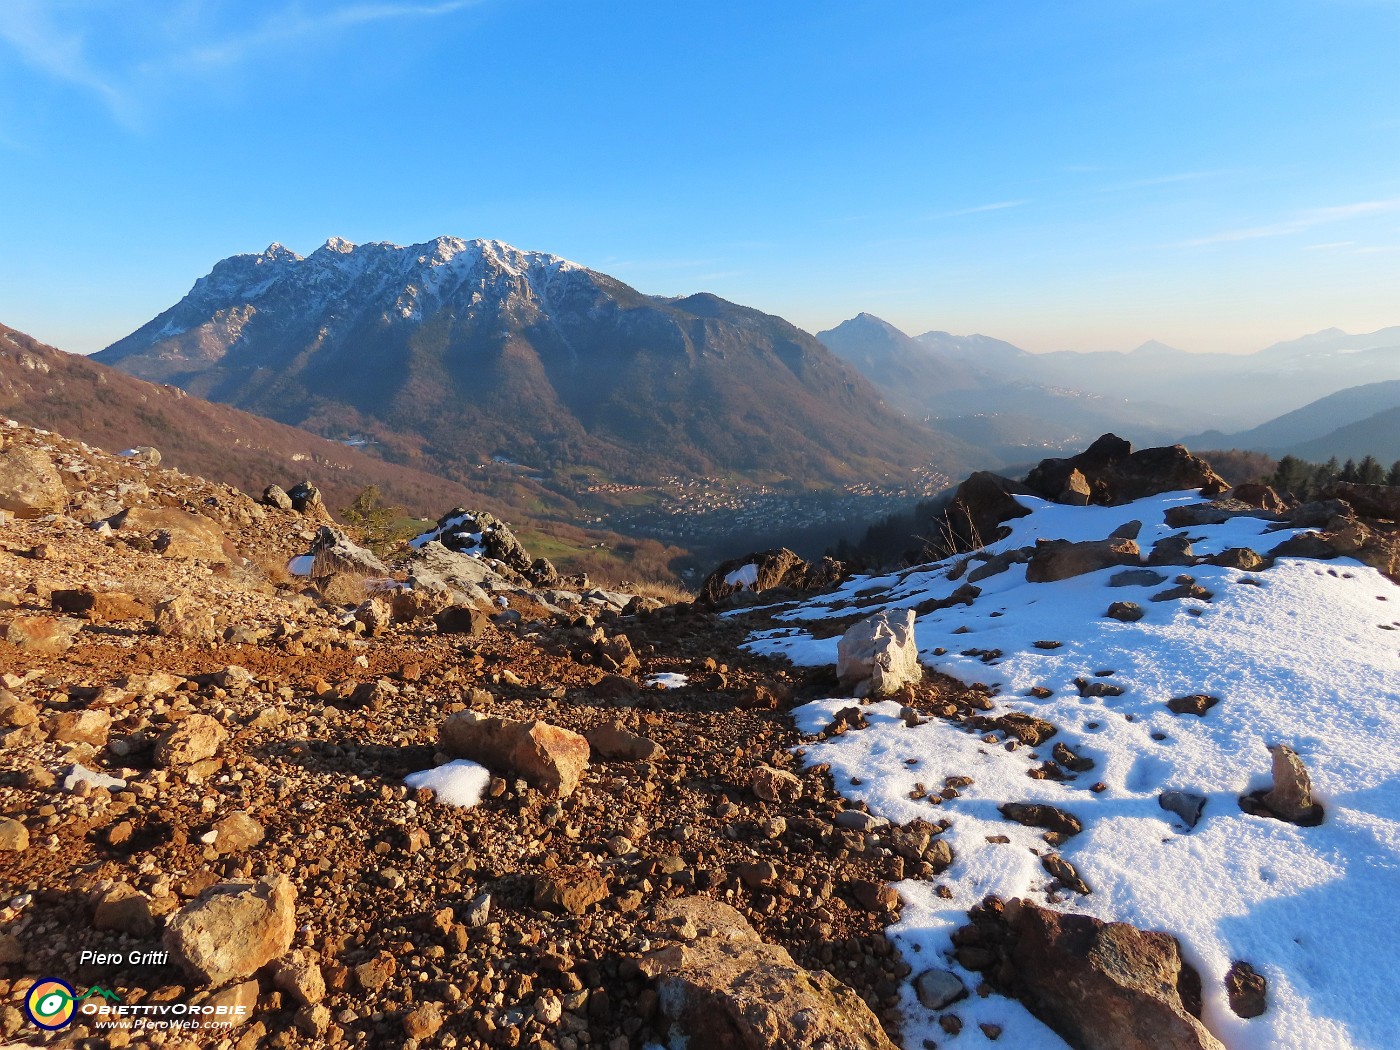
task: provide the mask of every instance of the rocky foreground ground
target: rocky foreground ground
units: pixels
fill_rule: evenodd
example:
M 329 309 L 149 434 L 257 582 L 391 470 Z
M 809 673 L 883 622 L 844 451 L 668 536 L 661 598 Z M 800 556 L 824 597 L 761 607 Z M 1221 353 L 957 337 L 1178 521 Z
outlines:
M 785 707 L 835 686 L 828 672 L 798 672 L 738 650 L 743 630 L 698 608 L 580 598 L 566 609 L 523 587 L 474 609 L 376 599 L 354 614 L 281 568 L 314 540 L 323 517 L 259 503 L 233 490 L 158 468 L 151 453 L 117 456 L 13 425 L 3 431 L 11 503 L 0 541 L 0 1031 L 19 1042 L 71 1045 L 642 1047 L 689 1023 L 701 1045 L 819 1044 L 834 1033 L 847 1046 L 882 1046 L 899 1027 L 898 988 L 909 972 L 882 933 L 898 904 L 886 881 L 942 864 L 933 826 L 890 849 L 861 829 L 836 822 L 844 807 L 821 769 L 803 770 Z M 28 988 L 42 975 L 118 991 L 124 1005 L 196 1002 L 248 1007 L 236 1028 L 193 1032 L 98 1031 L 93 1020 L 45 1036 L 22 1011 Z M 466 711 L 526 725 L 544 722 L 543 743 L 504 753 L 478 807 L 446 806 L 402 779 L 441 760 L 443 724 Z M 168 951 L 164 965 L 80 963 L 84 951 L 148 958 Z M 666 689 L 646 682 L 662 672 L 687 676 Z M 591 740 L 580 760 L 573 733 Z
M 0 425 L 0 1030 L 15 1045 L 536 1047 L 891 1048 L 1001 1039 L 993 991 L 1019 998 L 1067 1044 L 1111 1050 L 1220 1047 L 1202 1022 L 1201 979 L 1171 935 L 1053 909 L 1090 888 L 1055 849 L 1082 828 L 1051 805 L 1001 805 L 1007 831 L 1026 824 L 1051 883 L 1046 902 L 989 899 L 968 907 L 947 818 L 986 787 L 959 775 L 914 783 L 915 819 L 892 825 L 858 801 L 863 779 L 843 770 L 843 798 L 821 758 L 834 742 L 934 724 L 1007 754 L 1047 744 L 1058 728 L 997 701 L 998 689 L 924 672 L 912 636 L 914 617 L 961 613 L 1014 567 L 1032 587 L 1141 563 L 1253 572 L 1277 558 L 1352 556 L 1396 578 L 1396 507 L 1365 505 L 1377 492 L 1289 510 L 1267 489 L 1182 508 L 1174 529 L 1264 515 L 1290 537 L 1266 556 L 1237 547 L 1204 557 L 1173 535 L 1144 555 L 1126 534 L 954 558 L 947 587 L 915 605 L 860 579 L 832 593 L 802 634 L 809 646 L 841 641 L 837 663 L 757 655 L 749 637 L 792 638 L 793 601 L 732 619 L 718 610 L 840 585 L 843 567 L 774 551 L 719 567 L 696 603 L 669 605 L 559 577 L 487 513 L 453 510 L 400 561 L 386 565 L 333 528 L 313 489 L 271 487 L 259 499 L 163 468 L 150 448 L 114 455 L 10 423 Z M 1220 497 L 1228 485 L 1181 449 L 1130 453 L 1105 439 L 1076 460 L 1048 461 L 1027 479 L 1052 501 L 1079 507 L 1185 488 Z M 885 934 L 907 908 L 893 884 L 914 882 L 967 917 L 948 954 L 915 967 Z M 1023 508 L 1006 480 L 979 474 L 964 484 L 946 535 L 955 555 L 996 538 Z M 1262 817 L 1306 829 L 1324 818 L 1292 750 L 1276 748 L 1272 790 L 1253 800 Z M 404 778 L 463 759 L 482 764 L 479 803 L 463 806 Z M 1258 1017 L 1272 992 L 1246 962 L 1223 976 L 1233 1017 Z M 1021 780 L 1034 784 L 1100 775 L 1061 738 Z M 32 1018 L 63 1001 L 44 980 L 67 982 L 77 1016 L 47 1033 Z M 1186 574 L 1152 602 L 1210 602 Z M 131 1018 L 233 1021 L 200 1027 L 143 1028 Z M 1107 617 L 1136 623 L 1143 609 L 1118 602 Z M 1084 678 L 1081 697 L 1123 695 Z M 895 708 L 828 699 L 870 694 Z M 990 669 L 1004 654 L 971 648 Z

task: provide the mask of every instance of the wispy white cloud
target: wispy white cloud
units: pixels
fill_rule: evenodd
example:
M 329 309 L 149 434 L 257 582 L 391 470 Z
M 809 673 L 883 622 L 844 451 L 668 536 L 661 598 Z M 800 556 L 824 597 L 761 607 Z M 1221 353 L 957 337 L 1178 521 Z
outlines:
M 1222 171 L 1195 171 L 1162 175 L 1131 180 L 1111 188 L 1142 188 L 1163 185 L 1167 185 L 1200 181 L 1218 177 L 1227 173 Z
M 0 7 L 0 40 L 9 45 L 28 66 L 57 80 L 83 88 L 93 93 L 121 120 L 131 120 L 131 100 L 127 93 L 117 86 L 112 77 L 96 69 L 88 58 L 85 37 L 81 31 L 59 24 L 54 6 L 38 0 L 6 0 Z
M 1031 202 L 1027 199 L 1017 199 L 1000 201 L 922 216 L 923 221 L 934 221 L 970 215 L 997 211 L 1024 206 Z
M 1290 219 L 1267 225 L 1226 230 L 1203 237 L 1180 242 L 1180 247 L 1201 247 L 1259 239 L 1285 236 L 1336 223 L 1400 211 L 1400 197 L 1307 210 Z
M 476 5 L 482 0 L 445 0 L 435 3 L 363 3 L 308 15 L 294 6 L 243 33 L 212 43 L 192 46 L 182 55 L 174 56 L 171 63 L 178 68 L 208 68 L 235 65 L 257 50 L 287 43 L 336 30 L 392 20 L 434 18 L 453 14 Z
M 198 25 L 198 19 L 183 21 L 171 16 L 134 47 L 125 63 L 102 63 L 95 58 L 89 42 L 103 33 L 102 12 L 83 5 L 55 3 L 51 0 L 0 0 L 0 45 L 8 45 L 27 66 L 55 80 L 85 89 L 99 99 L 121 124 L 138 125 L 150 90 L 165 83 L 173 76 L 196 74 L 235 67 L 257 52 L 344 29 L 395 20 L 423 20 L 456 14 L 485 0 L 414 0 L 396 3 L 389 0 L 348 4 L 310 13 L 297 3 L 288 4 L 280 11 L 244 27 L 225 28 L 216 33 Z

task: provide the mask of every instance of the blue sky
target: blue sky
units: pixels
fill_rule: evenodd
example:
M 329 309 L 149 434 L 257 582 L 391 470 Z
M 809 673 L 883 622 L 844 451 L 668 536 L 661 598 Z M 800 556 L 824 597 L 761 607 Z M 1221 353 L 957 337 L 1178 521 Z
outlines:
M 1360 332 L 1400 322 L 1400 4 L 1394 0 L 1033 2 L 590 4 L 520 0 L 166 0 L 5 0 L 0 5 L 0 320 L 69 350 L 98 350 L 172 304 L 219 258 L 280 242 L 306 254 L 330 236 L 409 243 L 442 234 L 491 237 L 569 257 L 659 295 L 705 290 L 782 315 L 813 332 L 866 309 L 916 333 L 932 328 L 997 335 L 1034 350 L 1127 348 L 1152 338 L 1193 350 L 1245 351 L 1331 325 Z

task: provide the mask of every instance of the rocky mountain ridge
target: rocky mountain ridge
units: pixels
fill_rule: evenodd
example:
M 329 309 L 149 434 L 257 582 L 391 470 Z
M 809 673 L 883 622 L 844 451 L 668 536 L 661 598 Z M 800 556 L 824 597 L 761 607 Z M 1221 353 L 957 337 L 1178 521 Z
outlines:
M 655 478 L 663 474 L 744 472 L 815 482 L 851 481 L 866 472 L 899 472 L 934 461 L 959 463 L 968 450 L 945 435 L 909 426 L 885 409 L 874 390 L 810 336 L 778 318 L 703 294 L 674 299 L 645 296 L 614 278 L 545 253 L 523 252 L 499 242 L 443 237 L 407 248 L 385 243 L 354 246 L 335 238 L 304 259 L 279 246 L 222 261 L 179 303 L 94 357 L 128 372 L 326 434 L 368 432 L 390 458 L 416 457 L 459 479 L 481 463 L 500 456 L 543 474 L 592 466 L 620 478 Z

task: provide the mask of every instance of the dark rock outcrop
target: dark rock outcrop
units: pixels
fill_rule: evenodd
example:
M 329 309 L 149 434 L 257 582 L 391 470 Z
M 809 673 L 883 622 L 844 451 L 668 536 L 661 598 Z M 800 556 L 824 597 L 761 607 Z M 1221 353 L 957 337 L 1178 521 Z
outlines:
M 1106 923 L 1086 915 L 1058 913 L 1018 899 L 1004 903 L 992 897 L 968 913 L 972 923 L 953 934 L 959 962 L 971 969 L 980 970 L 994 989 L 1017 998 L 1076 1050 L 1223 1050 L 1222 1044 L 1200 1023 L 1200 976 L 1182 959 L 1179 942 L 1167 933 L 1140 930 L 1124 923 Z
M 1027 563 L 1026 578 L 1029 583 L 1054 582 L 1117 565 L 1134 565 L 1140 563 L 1140 549 L 1134 540 L 1120 538 L 1097 541 L 1074 542 L 1063 540 L 1041 540 Z
M 1326 497 L 1342 500 L 1351 505 L 1357 514 L 1370 518 L 1400 523 L 1400 487 L 1337 482 L 1329 486 L 1325 493 Z
M 1179 445 L 1144 449 L 1134 453 L 1129 442 L 1110 433 L 1099 438 L 1084 452 L 1072 457 L 1045 459 L 1028 474 L 1024 483 L 1034 494 L 1053 501 L 1079 504 L 1118 505 L 1162 492 L 1198 489 L 1208 496 L 1220 495 L 1230 487 L 1206 462 Z M 1082 491 L 1086 484 L 1089 491 L 1086 501 Z
M 952 540 L 948 554 L 963 550 L 975 550 L 1003 537 L 1009 530 L 1003 527 L 1005 522 L 1029 514 L 1030 510 L 1016 500 L 1014 494 L 1029 494 L 1030 490 L 1023 484 L 988 471 L 980 471 L 972 474 L 960 484 L 944 517 L 949 534 L 941 539 Z
M 803 592 L 817 591 L 831 587 L 840 582 L 848 572 L 842 563 L 828 557 L 810 564 L 788 548 L 776 548 L 729 560 L 723 563 L 708 575 L 698 591 L 699 600 L 713 604 L 742 591 L 759 592 L 781 587 Z
M 451 551 L 483 559 L 491 568 L 508 576 L 515 576 L 535 587 L 552 587 L 559 584 L 560 578 L 554 566 L 546 558 L 533 558 L 506 523 L 488 512 L 456 507 L 439 518 L 435 528 L 426 535 Z

